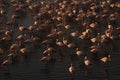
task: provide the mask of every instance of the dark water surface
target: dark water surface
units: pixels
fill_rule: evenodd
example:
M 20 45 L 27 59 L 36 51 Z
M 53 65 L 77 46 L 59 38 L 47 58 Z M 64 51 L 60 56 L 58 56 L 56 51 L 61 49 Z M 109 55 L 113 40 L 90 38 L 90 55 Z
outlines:
M 8 75 L 2 74 L 6 72 L 6 69 L 4 69 L 0 70 L 0 80 L 119 80 L 120 78 L 119 73 L 120 75 L 120 57 L 119 59 L 120 54 L 116 54 L 118 53 L 112 55 L 112 61 L 106 64 L 105 66 L 107 66 L 109 74 L 108 76 L 105 75 L 101 73 L 98 67 L 96 67 L 96 66 L 91 69 L 93 73 L 92 74 L 88 76 L 84 75 L 84 70 L 76 70 L 76 74 L 74 76 L 75 79 L 71 79 L 71 77 L 69 73 L 68 74 L 68 69 L 69 65 L 67 61 L 65 62 L 56 62 L 53 66 L 53 63 L 51 66 L 47 66 L 46 70 L 45 67 L 45 63 L 41 62 L 40 63 L 40 58 L 39 53 L 38 53 L 31 57 L 31 59 L 27 62 L 22 62 L 17 65 L 11 65 L 8 67 L 10 72 L 10 74 Z M 9 79 L 5 78 L 8 77 Z

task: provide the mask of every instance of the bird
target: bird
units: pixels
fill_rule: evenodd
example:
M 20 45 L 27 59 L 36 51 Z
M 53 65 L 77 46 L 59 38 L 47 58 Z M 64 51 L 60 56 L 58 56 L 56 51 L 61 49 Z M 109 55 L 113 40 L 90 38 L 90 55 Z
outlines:
M 58 30 L 57 35 L 63 35 L 64 33 L 64 31 L 59 31 Z
M 17 49 L 22 45 L 18 43 L 15 43 L 11 45 L 9 50 L 11 51 Z
M 6 32 L 5 30 L 5 35 L 11 35 L 12 34 L 12 30 L 7 30 Z
M 74 43 L 70 43 L 66 46 L 69 48 L 74 48 L 75 46 L 75 44 Z
M 93 53 L 98 52 L 99 48 L 99 46 L 94 45 L 90 47 L 90 52 Z
M 7 35 L 3 37 L 0 39 L 0 41 L 6 41 L 4 42 L 9 41 L 11 40 L 11 36 L 9 35 Z
M 31 25 L 31 26 L 28 27 L 28 30 L 32 31 L 32 29 L 33 31 L 35 27 Z
M 50 40 L 46 39 L 48 40 L 44 40 L 40 43 L 46 45 L 52 43 L 51 40 Z
M 45 56 L 41 58 L 41 61 L 49 61 L 50 59 L 50 57 L 49 56 Z
M 1 67 L 7 66 L 8 65 L 12 63 L 12 60 L 11 59 L 7 59 L 3 61 L 1 65 Z
M 0 54 L 4 53 L 4 49 L 2 48 L 0 48 Z
M 76 52 L 77 56 L 80 56 L 84 54 L 83 51 L 82 51 L 77 48 L 76 47 Z
M 56 39 L 56 45 L 59 46 L 64 46 L 63 42 L 59 41 L 60 40 Z
M 23 31 L 28 29 L 23 26 L 21 24 L 19 27 L 19 31 Z
M 95 28 L 97 25 L 97 23 L 92 23 L 89 25 L 91 28 Z
M 85 56 L 84 60 L 84 64 L 88 67 L 92 65 L 91 61 Z
M 75 69 L 72 64 L 71 64 L 69 68 L 69 72 L 72 76 L 75 72 Z
M 70 29 L 71 27 L 71 25 L 65 25 L 64 28 L 66 29 Z
M 13 53 L 11 53 L 6 56 L 8 57 L 12 57 L 16 55 Z
M 16 40 L 24 40 L 25 36 L 21 34 L 17 36 Z
M 110 53 L 109 55 L 104 57 L 100 58 L 100 61 L 105 63 L 112 60 L 111 59 Z
M 67 45 L 70 43 L 67 39 L 66 40 L 64 36 L 63 38 L 63 42 L 66 46 Z
M 90 39 L 92 43 L 94 43 L 98 40 L 96 38 L 92 38 Z
M 30 53 L 30 50 L 26 47 L 20 49 L 20 53 L 25 54 L 26 53 Z
M 69 34 L 73 37 L 77 37 L 78 35 L 78 31 L 76 31 Z

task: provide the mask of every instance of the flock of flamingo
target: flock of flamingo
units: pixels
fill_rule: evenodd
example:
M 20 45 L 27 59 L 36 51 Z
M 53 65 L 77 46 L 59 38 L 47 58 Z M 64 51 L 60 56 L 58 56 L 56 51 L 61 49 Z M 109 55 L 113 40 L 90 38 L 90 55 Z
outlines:
M 27 57 L 31 56 L 31 54 L 35 54 L 35 50 L 42 48 L 43 52 L 39 52 L 41 56 L 40 61 L 43 61 L 47 63 L 54 62 L 63 61 L 67 59 L 70 63 L 70 67 L 67 68 L 71 75 L 75 75 L 75 69 L 73 63 L 74 59 L 77 58 L 83 58 L 82 60 L 82 64 L 88 69 L 94 65 L 96 65 L 101 62 L 105 64 L 106 63 L 110 61 L 111 61 L 111 55 L 115 50 L 114 46 L 114 42 L 120 40 L 120 26 L 119 22 L 120 16 L 120 1 L 118 0 L 53 0 L 53 2 L 52 2 L 45 0 L 39 0 L 36 2 L 33 0 L 9 0 L 11 1 L 0 0 L 0 68 L 1 68 L 5 67 L 14 63 L 18 63 L 21 60 L 25 61 Z M 27 16 L 28 16 L 34 21 L 28 26 L 24 26 L 26 25 L 21 24 L 22 20 Z M 10 6 L 12 15 L 11 13 L 10 19 L 8 19 L 8 9 Z

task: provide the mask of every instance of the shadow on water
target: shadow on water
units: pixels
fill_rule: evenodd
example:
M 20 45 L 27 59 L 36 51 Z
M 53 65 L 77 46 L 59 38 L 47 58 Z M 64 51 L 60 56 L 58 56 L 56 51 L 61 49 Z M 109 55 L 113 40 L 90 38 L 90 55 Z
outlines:
M 4 67 L 3 78 L 5 80 L 12 80 L 12 76 L 10 71 L 9 66 L 5 66 L 7 67 Z
M 55 67 L 55 62 L 46 62 L 44 66 L 45 67 L 41 69 L 41 72 L 45 75 L 47 79 L 51 80 L 50 76 L 51 77 L 52 76 L 54 67 Z

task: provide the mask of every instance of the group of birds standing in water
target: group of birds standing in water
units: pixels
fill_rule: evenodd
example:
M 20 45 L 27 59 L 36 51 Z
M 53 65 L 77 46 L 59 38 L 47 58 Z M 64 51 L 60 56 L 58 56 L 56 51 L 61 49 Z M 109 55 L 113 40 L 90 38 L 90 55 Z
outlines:
M 7 66 L 13 63 L 17 63 L 21 60 L 24 60 L 23 61 L 32 54 L 35 54 L 37 49 L 38 49 L 42 48 L 43 52 L 39 54 L 42 56 L 40 60 L 48 63 L 53 62 L 63 61 L 67 59 L 70 64 L 70 66 L 68 70 L 72 76 L 75 72 L 75 69 L 72 63 L 76 58 L 83 58 L 83 63 L 87 69 L 89 66 L 96 65 L 101 62 L 105 63 L 109 61 L 111 61 L 111 55 L 115 50 L 114 46 L 114 42 L 120 40 L 120 26 L 119 22 L 120 18 L 120 1 L 118 0 L 55 0 L 52 2 L 45 0 L 38 0 L 37 2 L 33 0 L 9 0 L 11 1 L 4 0 L 0 0 L 0 66 L 1 68 L 5 66 Z M 22 20 L 28 16 L 34 21 L 28 26 L 24 26 L 26 25 L 21 24 Z M 8 10 L 9 6 L 11 8 L 10 10 L 12 14 L 8 20 Z

